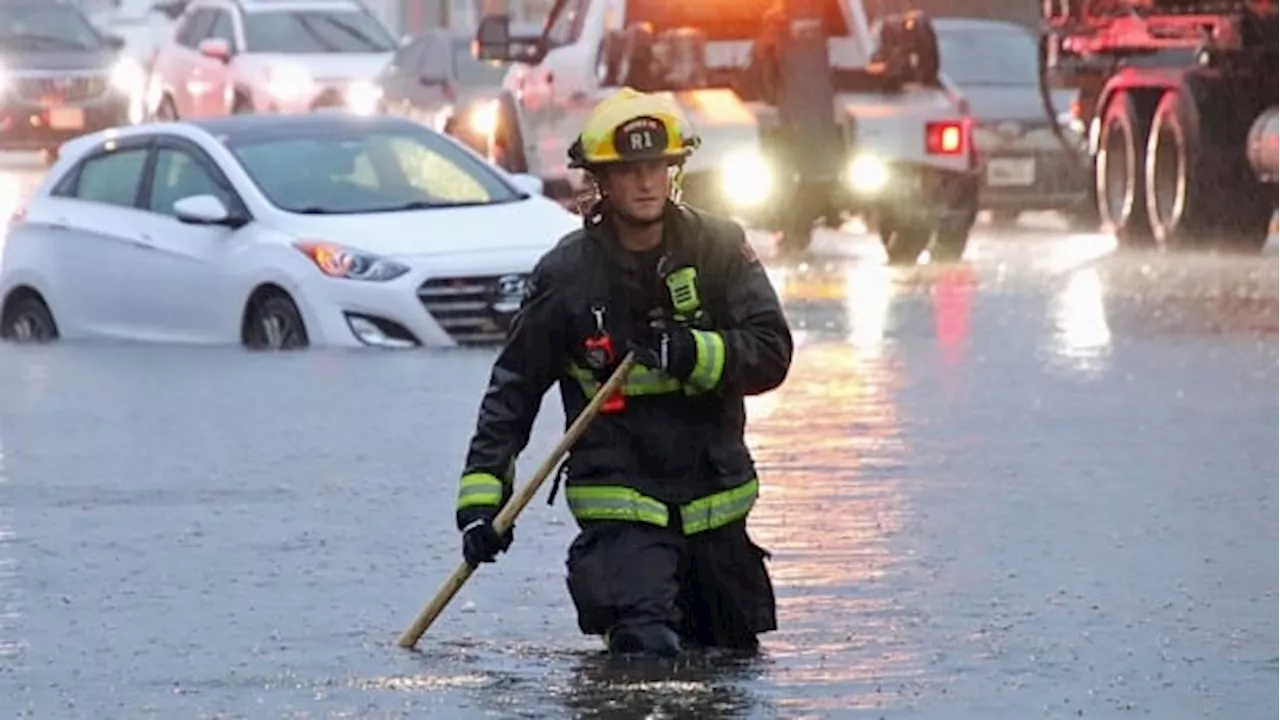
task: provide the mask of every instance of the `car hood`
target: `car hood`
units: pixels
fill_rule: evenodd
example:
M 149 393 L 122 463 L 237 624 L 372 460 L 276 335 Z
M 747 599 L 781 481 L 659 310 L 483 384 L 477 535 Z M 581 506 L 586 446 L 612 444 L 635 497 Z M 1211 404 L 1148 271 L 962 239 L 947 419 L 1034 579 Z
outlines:
M 564 235 L 581 227 L 581 219 L 543 196 L 533 196 L 521 201 L 485 206 L 434 209 L 406 212 L 321 216 L 291 215 L 287 226 L 290 233 L 301 238 L 333 242 L 381 255 L 403 258 L 520 250 L 543 252 L 550 249 Z
M 979 122 L 1011 120 L 1027 122 L 1031 121 L 1048 122 L 1038 88 L 1033 85 L 964 85 L 959 88 L 969 104 L 972 113 Z M 1055 90 L 1052 94 L 1054 108 L 1057 114 L 1069 111 L 1075 96 L 1074 91 Z
M 384 53 L 332 53 L 310 54 L 275 54 L 265 53 L 253 55 L 254 63 L 265 68 L 280 65 L 302 66 L 315 80 L 351 80 L 362 79 L 375 80 L 393 58 L 393 52 Z
M 38 52 L 11 49 L 0 46 L 0 67 L 13 71 L 106 71 L 115 63 L 119 55 L 115 50 L 106 49 L 68 52 L 64 50 L 53 52 L 44 51 Z

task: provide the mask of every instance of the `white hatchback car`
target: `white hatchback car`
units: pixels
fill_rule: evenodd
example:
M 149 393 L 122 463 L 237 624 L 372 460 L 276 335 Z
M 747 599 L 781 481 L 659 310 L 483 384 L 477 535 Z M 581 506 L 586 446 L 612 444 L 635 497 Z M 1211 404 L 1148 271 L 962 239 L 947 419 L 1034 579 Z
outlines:
M 409 120 L 391 117 L 364 118 L 334 111 L 294 116 L 252 116 L 136 126 L 84 136 L 64 145 L 58 162 L 10 223 L 0 270 L 0 336 L 12 339 L 103 338 L 247 345 L 253 348 L 292 348 L 309 346 L 447 346 L 500 341 L 524 293 L 525 279 L 538 259 L 581 220 L 542 195 L 538 179 L 505 174 L 450 138 Z

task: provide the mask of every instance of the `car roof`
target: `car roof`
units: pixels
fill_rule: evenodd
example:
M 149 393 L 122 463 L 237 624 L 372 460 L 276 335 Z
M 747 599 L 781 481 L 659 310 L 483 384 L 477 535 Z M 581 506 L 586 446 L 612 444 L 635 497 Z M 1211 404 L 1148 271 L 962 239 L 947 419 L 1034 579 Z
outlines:
M 339 110 L 334 110 L 286 115 L 251 114 L 187 120 L 185 124 L 198 128 L 216 137 L 234 138 L 266 133 L 277 134 L 284 128 L 295 128 L 301 131 L 361 127 L 386 130 L 407 128 L 416 129 L 426 129 L 422 125 L 401 117 L 389 115 L 359 116 Z
M 63 144 L 60 153 L 78 156 L 81 152 L 110 141 L 125 141 L 132 138 L 160 135 L 178 136 L 197 141 L 232 141 L 260 136 L 279 137 L 293 131 L 304 135 L 310 132 L 362 127 L 374 130 L 409 130 L 432 133 L 429 128 L 405 118 L 390 115 L 358 116 L 339 110 L 323 110 L 310 113 L 291 115 L 271 115 L 263 114 L 235 115 L 213 118 L 158 122 L 109 129 L 79 136 Z

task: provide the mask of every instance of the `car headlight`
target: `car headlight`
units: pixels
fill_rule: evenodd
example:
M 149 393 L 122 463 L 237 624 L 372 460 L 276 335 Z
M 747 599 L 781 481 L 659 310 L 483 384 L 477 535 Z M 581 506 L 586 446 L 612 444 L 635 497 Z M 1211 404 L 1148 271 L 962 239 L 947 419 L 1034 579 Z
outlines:
M 333 243 L 313 241 L 301 241 L 295 243 L 295 247 L 309 257 L 321 272 L 330 277 L 345 279 L 384 282 L 400 277 L 410 270 L 407 266 L 383 257 Z
M 468 111 L 467 124 L 471 132 L 479 135 L 490 136 L 498 129 L 498 105 L 496 101 L 487 101 L 476 105 Z
M 726 158 L 720 169 L 720 190 L 725 199 L 735 206 L 744 207 L 755 206 L 766 200 L 773 191 L 774 178 L 772 169 L 766 159 L 758 152 L 751 150 L 742 150 Z
M 358 80 L 351 83 L 346 90 L 346 103 L 349 109 L 360 115 L 371 115 L 376 114 L 383 95 L 382 89 L 375 83 L 365 80 Z
M 112 68 L 110 74 L 110 83 L 118 91 L 127 95 L 131 98 L 141 98 L 146 90 L 146 73 L 138 62 L 130 58 L 121 58 Z
M 889 170 L 886 164 L 878 158 L 867 155 L 861 155 L 856 157 L 850 162 L 845 171 L 845 180 L 849 187 L 856 192 L 866 194 L 874 194 L 883 189 L 888 183 L 890 176 Z
M 270 70 L 267 85 L 267 89 L 270 94 L 277 98 L 288 100 L 294 100 L 306 97 L 314 91 L 314 81 L 310 73 L 303 67 L 291 64 L 276 65 Z

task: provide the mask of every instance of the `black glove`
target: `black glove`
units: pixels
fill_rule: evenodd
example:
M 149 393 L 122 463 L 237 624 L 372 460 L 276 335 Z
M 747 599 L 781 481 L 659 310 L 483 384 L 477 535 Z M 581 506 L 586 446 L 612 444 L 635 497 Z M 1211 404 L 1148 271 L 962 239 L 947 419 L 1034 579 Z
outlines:
M 686 380 L 692 372 L 696 363 L 696 345 L 692 332 L 687 328 L 678 324 L 656 323 L 650 329 L 648 335 L 630 343 L 628 348 L 635 353 L 637 361 L 650 368 L 660 369 L 671 377 L 681 381 Z
M 493 563 L 500 552 L 505 552 L 510 546 L 513 540 L 513 527 L 500 536 L 492 525 L 493 518 L 496 517 L 497 511 L 489 508 L 473 508 L 468 511 L 472 518 L 462 527 L 462 550 L 465 561 L 474 568 L 482 563 Z

